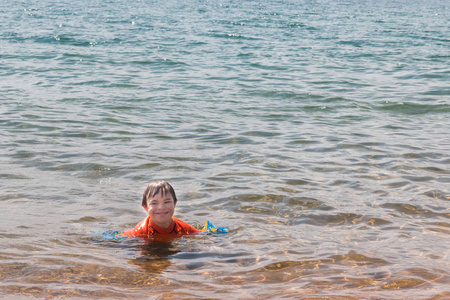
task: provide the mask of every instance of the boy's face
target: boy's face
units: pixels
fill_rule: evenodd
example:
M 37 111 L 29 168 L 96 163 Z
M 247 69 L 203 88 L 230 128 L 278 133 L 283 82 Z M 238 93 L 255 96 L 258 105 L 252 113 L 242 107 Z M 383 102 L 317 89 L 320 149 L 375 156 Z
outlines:
M 144 206 L 144 208 L 148 213 L 153 223 L 165 229 L 169 227 L 172 221 L 172 217 L 174 213 L 175 203 L 173 198 L 170 193 L 160 193 L 152 197 L 147 198 L 147 207 Z

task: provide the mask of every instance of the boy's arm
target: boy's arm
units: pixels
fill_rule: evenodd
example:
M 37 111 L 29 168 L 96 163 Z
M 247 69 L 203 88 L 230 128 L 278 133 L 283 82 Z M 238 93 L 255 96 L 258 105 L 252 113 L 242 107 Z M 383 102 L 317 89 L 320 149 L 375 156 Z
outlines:
M 198 233 L 202 231 L 195 228 L 187 223 L 176 218 L 173 218 L 175 221 L 179 230 L 182 234 L 187 234 Z

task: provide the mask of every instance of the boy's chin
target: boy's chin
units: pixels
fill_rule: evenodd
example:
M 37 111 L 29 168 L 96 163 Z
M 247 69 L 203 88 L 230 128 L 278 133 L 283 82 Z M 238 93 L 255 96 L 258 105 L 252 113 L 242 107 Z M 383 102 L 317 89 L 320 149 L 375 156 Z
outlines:
M 171 216 L 167 216 L 165 217 L 156 217 L 152 218 L 152 223 L 153 223 L 161 227 L 168 227 L 170 225 L 172 221 L 172 217 Z

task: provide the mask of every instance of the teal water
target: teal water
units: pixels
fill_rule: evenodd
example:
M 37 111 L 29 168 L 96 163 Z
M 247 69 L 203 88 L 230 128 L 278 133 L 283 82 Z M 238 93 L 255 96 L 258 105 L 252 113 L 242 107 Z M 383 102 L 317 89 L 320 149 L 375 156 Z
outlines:
M 450 298 L 449 237 L 450 130 L 449 1 L 274 1 L 176 1 L 48 1 L 2 1 L 0 12 L 0 298 L 193 299 L 440 299 Z M 227 235 L 186 237 L 167 244 L 143 244 L 137 241 L 103 241 L 91 238 L 92 231 L 130 228 L 146 216 L 139 201 L 147 183 L 153 179 L 165 179 L 173 185 L 180 200 L 175 215 L 200 229 L 206 221 L 232 229 Z

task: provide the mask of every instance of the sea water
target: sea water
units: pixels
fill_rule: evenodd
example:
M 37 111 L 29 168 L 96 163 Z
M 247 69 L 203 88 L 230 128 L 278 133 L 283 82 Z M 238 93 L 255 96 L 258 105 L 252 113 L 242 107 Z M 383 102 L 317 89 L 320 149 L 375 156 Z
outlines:
M 266 0 L 262 1 L 208 0 L 178 1 L 16 0 L 0 2 L 0 297 L 158 299 L 440 299 L 450 298 L 449 246 L 450 118 L 450 5 L 449 1 Z M 174 215 L 200 229 L 207 220 L 231 230 L 227 235 L 186 236 L 169 243 L 148 243 L 138 240 L 102 240 L 91 236 L 97 230 L 123 230 L 132 227 L 146 216 L 139 203 L 146 184 L 153 179 L 165 179 L 175 187 L 179 200 Z

